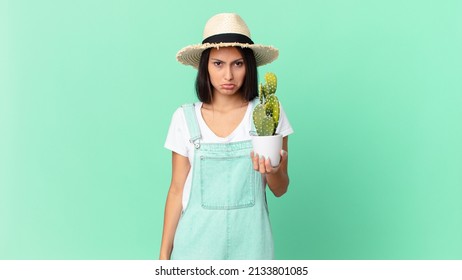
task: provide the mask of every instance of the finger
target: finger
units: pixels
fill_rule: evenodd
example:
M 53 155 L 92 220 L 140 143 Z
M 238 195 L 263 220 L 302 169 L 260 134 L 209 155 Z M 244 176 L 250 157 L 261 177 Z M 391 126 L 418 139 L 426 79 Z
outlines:
M 286 160 L 288 156 L 288 155 L 287 151 L 283 150 L 280 151 L 281 158 L 281 162 Z
M 265 161 L 265 167 L 266 173 L 271 173 L 273 170 L 273 166 L 272 168 L 271 162 L 269 158 L 268 157 Z
M 262 155 L 259 160 L 259 169 L 260 173 L 264 173 L 266 172 L 265 163 L 265 159 Z
M 252 151 L 251 153 L 253 166 L 254 170 L 258 170 L 259 166 L 259 159 L 258 154 L 257 154 Z

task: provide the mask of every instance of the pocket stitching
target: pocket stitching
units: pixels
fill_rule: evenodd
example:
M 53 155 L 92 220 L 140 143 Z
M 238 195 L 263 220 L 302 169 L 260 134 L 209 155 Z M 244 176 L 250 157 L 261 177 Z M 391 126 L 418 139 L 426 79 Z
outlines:
M 241 158 L 247 158 L 243 154 L 238 156 L 228 156 L 230 157 L 218 156 L 214 157 L 212 156 L 200 156 L 201 168 L 200 173 L 201 195 L 201 207 L 205 209 L 212 210 L 226 210 L 239 209 L 253 207 L 255 204 L 255 198 L 256 186 L 255 188 L 256 180 L 253 172 L 249 171 L 248 180 L 249 178 L 249 186 L 243 187 L 251 189 L 247 189 L 248 197 L 244 197 L 243 202 L 238 202 L 233 204 L 229 204 L 226 202 L 221 202 L 221 204 L 227 203 L 224 205 L 214 205 L 204 200 L 204 192 L 206 192 L 203 171 L 204 169 L 203 164 L 206 162 L 203 160 L 223 160 Z

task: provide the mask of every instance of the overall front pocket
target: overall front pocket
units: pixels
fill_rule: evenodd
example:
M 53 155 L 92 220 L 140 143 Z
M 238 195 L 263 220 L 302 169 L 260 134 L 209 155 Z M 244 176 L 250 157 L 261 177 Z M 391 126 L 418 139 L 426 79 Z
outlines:
M 201 204 L 203 208 L 215 210 L 225 210 L 249 207 L 255 205 L 255 172 L 253 169 L 251 159 L 247 154 L 240 156 L 230 156 L 228 157 L 200 156 L 200 163 Z

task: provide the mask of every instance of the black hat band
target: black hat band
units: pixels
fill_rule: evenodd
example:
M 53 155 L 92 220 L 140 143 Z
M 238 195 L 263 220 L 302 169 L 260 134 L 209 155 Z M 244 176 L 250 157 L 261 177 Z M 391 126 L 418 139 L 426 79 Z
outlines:
M 208 37 L 202 41 L 202 44 L 209 43 L 241 43 L 254 44 L 254 42 L 248 37 L 244 35 L 235 33 L 222 33 L 224 34 L 219 34 Z

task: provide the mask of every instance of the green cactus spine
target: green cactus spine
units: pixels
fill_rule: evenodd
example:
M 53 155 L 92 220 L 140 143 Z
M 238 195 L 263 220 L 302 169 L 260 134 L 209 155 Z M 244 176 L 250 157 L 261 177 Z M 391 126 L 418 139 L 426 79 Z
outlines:
M 253 118 L 256 130 L 259 136 L 269 136 L 274 135 L 279 122 L 280 108 L 278 99 L 275 94 L 277 87 L 277 79 L 275 74 L 269 72 L 265 74 L 265 85 L 259 84 L 259 97 L 260 103 L 254 109 L 253 114 Z
M 262 135 L 259 133 L 262 133 L 263 129 L 263 120 L 266 116 L 266 110 L 263 104 L 259 104 L 255 106 L 253 113 L 253 117 L 256 130 L 258 135 Z
M 273 94 L 274 95 L 270 95 L 266 100 L 265 106 L 266 114 L 269 116 L 271 116 L 276 126 L 278 125 L 280 112 L 279 101 L 277 97 Z
M 277 87 L 277 78 L 275 74 L 269 72 L 265 74 L 265 77 L 266 85 L 268 89 L 268 95 L 275 94 Z

